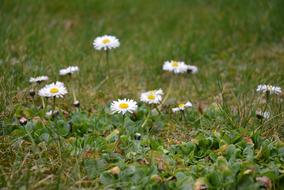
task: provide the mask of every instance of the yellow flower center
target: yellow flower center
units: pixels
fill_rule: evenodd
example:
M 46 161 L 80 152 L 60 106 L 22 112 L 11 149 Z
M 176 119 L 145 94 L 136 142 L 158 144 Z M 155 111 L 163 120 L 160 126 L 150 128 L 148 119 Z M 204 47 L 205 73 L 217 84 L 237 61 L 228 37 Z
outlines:
M 155 98 L 156 98 L 154 94 L 149 94 L 148 97 L 149 100 L 155 100 Z
M 109 42 L 111 41 L 107 38 L 103 39 L 102 43 L 105 44 L 111 43 Z
M 180 64 L 176 61 L 172 61 L 171 65 L 173 66 L 171 67 L 178 67 L 179 65 Z
M 184 108 L 185 106 L 185 104 L 179 104 L 178 107 L 180 108 Z
M 54 94 L 59 92 L 59 89 L 55 87 L 54 87 L 50 89 L 50 93 L 53 93 Z
M 129 107 L 128 103 L 120 103 L 119 106 L 119 108 L 123 109 L 127 109 Z

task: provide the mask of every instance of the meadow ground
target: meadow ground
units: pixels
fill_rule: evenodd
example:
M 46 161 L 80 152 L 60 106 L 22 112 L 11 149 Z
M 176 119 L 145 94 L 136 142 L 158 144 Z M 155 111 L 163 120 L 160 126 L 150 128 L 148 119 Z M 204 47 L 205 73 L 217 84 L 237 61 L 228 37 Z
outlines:
M 0 143 L 0 186 L 4 189 L 187 189 L 284 189 L 284 115 L 283 94 L 267 96 L 256 92 L 257 84 L 269 84 L 284 87 L 284 0 L 237 0 L 233 1 L 221 0 L 212 1 L 202 0 L 127 0 L 120 1 L 110 0 L 101 1 L 97 0 L 40 1 L 35 0 L 1 0 L 0 5 Z M 47 117 L 46 112 L 52 108 L 51 101 L 46 109 L 42 109 L 40 98 L 36 96 L 34 100 L 29 95 L 31 76 L 47 75 L 50 79 L 47 83 L 58 80 L 64 82 L 68 90 L 74 87 L 77 97 L 81 104 L 80 109 L 74 107 L 71 92 L 62 99 L 57 100 L 56 109 L 60 110 L 59 116 Z M 105 52 L 95 50 L 92 45 L 94 38 L 105 34 L 115 35 L 120 41 L 120 47 L 110 51 L 109 64 L 105 63 Z M 110 103 L 119 98 L 129 98 L 138 101 L 138 111 L 134 114 L 127 114 L 125 118 L 118 114 L 110 114 Z M 163 103 L 160 107 L 161 114 L 151 110 L 150 106 L 139 101 L 140 92 L 162 88 L 165 94 Z M 198 67 L 198 73 L 176 75 L 162 70 L 163 64 L 167 60 L 181 60 Z M 71 65 L 77 65 L 81 70 L 70 78 L 59 77 L 58 70 Z M 183 114 L 170 112 L 177 103 L 191 101 L 194 105 Z M 270 111 L 270 117 L 260 119 L 255 115 L 258 110 Z M 27 118 L 28 122 L 24 125 L 18 124 L 21 117 Z M 141 140 L 136 134 L 141 133 Z

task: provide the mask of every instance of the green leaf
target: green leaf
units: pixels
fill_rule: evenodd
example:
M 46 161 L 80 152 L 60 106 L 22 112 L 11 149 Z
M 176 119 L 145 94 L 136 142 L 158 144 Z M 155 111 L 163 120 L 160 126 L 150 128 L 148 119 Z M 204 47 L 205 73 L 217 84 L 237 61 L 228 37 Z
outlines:
M 104 185 L 108 185 L 113 184 L 115 180 L 114 176 L 107 172 L 105 172 L 101 174 L 99 180 L 100 178 L 100 183 L 102 183 Z
M 254 159 L 254 150 L 253 145 L 250 144 L 249 143 L 243 151 L 243 154 L 245 157 L 247 161 L 253 161 Z

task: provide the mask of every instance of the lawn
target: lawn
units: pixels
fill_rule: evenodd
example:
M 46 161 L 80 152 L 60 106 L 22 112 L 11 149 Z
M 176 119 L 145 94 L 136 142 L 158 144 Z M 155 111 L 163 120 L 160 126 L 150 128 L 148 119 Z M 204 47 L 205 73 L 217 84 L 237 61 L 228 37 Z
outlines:
M 225 189 L 251 190 L 266 189 L 284 189 L 284 91 L 274 94 L 271 86 L 267 92 L 256 92 L 258 85 L 265 84 L 284 88 L 284 0 L 278 0 L 140 0 L 68 0 L 64 1 L 16 0 L 1 0 L 0 5 L 0 183 L 0 189 L 182 189 L 186 190 Z M 68 92 L 63 98 L 41 98 L 38 93 L 45 85 L 57 81 L 63 82 Z M 163 70 L 164 63 L 171 60 L 182 61 L 198 68 L 198 72 L 177 74 Z M 95 38 L 108 34 L 119 38 L 120 46 L 107 51 L 94 49 L 93 44 Z M 113 101 L 125 98 L 135 100 L 138 107 L 131 113 L 121 114 L 112 112 Z M 148 104 L 140 100 L 141 92 L 162 89 L 164 93 L 158 104 Z M 69 66 L 79 66 L 79 72 L 66 76 L 59 75 L 59 70 Z M 43 75 L 49 76 L 49 80 L 36 84 L 30 84 L 30 78 Z M 193 106 L 173 113 L 172 108 L 189 101 Z M 80 103 L 74 106 L 74 94 Z M 35 96 L 30 95 L 34 90 Z

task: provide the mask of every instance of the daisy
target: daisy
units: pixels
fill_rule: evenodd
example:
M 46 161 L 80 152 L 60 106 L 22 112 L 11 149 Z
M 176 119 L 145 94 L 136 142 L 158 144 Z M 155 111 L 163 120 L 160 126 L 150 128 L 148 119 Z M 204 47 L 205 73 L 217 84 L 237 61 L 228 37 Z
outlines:
M 31 77 L 29 81 L 31 83 L 42 83 L 40 82 L 45 81 L 49 79 L 47 76 L 39 76 L 37 77 Z
M 281 88 L 277 86 L 267 85 L 258 85 L 256 90 L 257 92 L 261 92 L 265 93 L 272 94 L 280 95 L 282 92 Z
M 52 117 L 53 117 L 59 114 L 59 111 L 57 110 L 51 110 L 45 113 L 45 117 L 49 118 Z
M 69 74 L 70 75 L 74 73 L 79 71 L 79 67 L 77 66 L 70 66 L 64 69 L 61 69 L 59 72 L 60 75 L 63 76 Z
M 66 93 L 67 95 L 67 91 L 63 83 L 57 81 L 57 82 L 50 84 L 46 85 L 46 86 L 39 90 L 39 95 L 43 97 L 51 97 L 62 98 Z
M 256 111 L 256 114 L 257 118 L 262 119 L 269 119 L 270 117 L 270 112 L 266 111 L 262 112 L 263 111 Z
M 143 102 L 150 104 L 158 104 L 160 103 L 162 99 L 163 92 L 160 88 L 159 90 L 154 90 L 142 93 L 140 97 L 140 100 Z
M 198 68 L 195 66 L 191 65 L 187 65 L 187 71 L 188 73 L 192 73 L 193 74 L 198 72 Z
M 110 108 L 112 113 L 114 114 L 115 113 L 120 113 L 124 115 L 124 114 L 128 112 L 132 113 L 136 111 L 137 109 L 137 102 L 133 100 L 127 99 L 122 99 L 124 100 L 118 99 L 117 101 L 113 101 Z
M 162 89 L 158 89 L 160 90 L 154 90 L 155 94 L 158 95 L 163 95 L 164 93 Z
M 79 71 L 79 67 L 77 66 L 70 66 L 66 68 L 60 70 L 59 73 L 62 77 L 63 76 L 67 75 L 71 77 L 72 74 Z M 71 88 L 70 88 L 72 92 L 73 100 L 74 98 L 74 106 L 76 103 L 76 106 L 79 106 L 79 104 L 75 102 L 78 102 L 76 98 L 74 86 L 72 85 L 71 84 Z
M 176 74 L 183 73 L 187 72 L 188 68 L 188 67 L 184 62 L 174 61 L 166 61 L 163 66 L 163 70 L 173 72 Z
M 94 48 L 98 50 L 108 50 L 116 48 L 120 46 L 120 43 L 118 39 L 114 36 L 109 35 L 105 35 L 103 36 L 98 37 L 94 40 L 93 44 Z
M 190 107 L 192 107 L 192 103 L 190 102 L 186 102 L 184 105 L 183 103 L 178 105 L 178 107 L 172 108 L 173 113 L 174 112 L 183 111 L 187 108 Z

